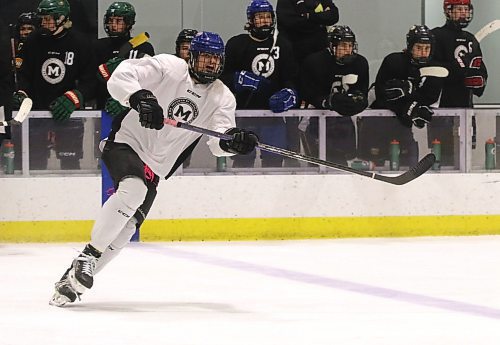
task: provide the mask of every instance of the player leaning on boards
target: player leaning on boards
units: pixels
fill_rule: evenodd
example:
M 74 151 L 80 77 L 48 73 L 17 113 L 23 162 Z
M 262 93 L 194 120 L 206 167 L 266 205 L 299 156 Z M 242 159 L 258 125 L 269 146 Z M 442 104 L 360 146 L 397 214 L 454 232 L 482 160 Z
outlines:
M 252 0 L 246 9 L 247 21 L 245 28 L 248 32 L 231 37 L 227 42 L 226 51 L 226 62 L 221 79 L 231 90 L 235 95 L 237 102 L 237 109 L 269 109 L 275 113 L 282 113 L 296 106 L 297 102 L 296 84 L 298 75 L 298 67 L 293 55 L 293 51 L 290 43 L 275 31 L 276 18 L 272 4 L 266 0 Z M 262 140 L 276 146 L 287 147 L 285 120 L 283 117 L 268 117 L 266 118 L 237 118 L 237 125 L 243 127 L 251 129 L 257 133 Z M 281 167 L 283 163 L 283 157 L 261 151 L 262 167 Z M 233 168 L 254 167 L 255 156 L 233 156 Z
M 19 90 L 13 95 L 13 106 L 17 109 L 26 97 L 32 98 L 34 109 L 50 110 L 52 117 L 56 124 L 44 119 L 35 119 L 32 124 L 38 129 L 32 133 L 38 134 L 37 145 L 30 145 L 30 169 L 46 169 L 47 165 L 48 150 L 47 133 L 50 129 L 55 131 L 56 153 L 61 162 L 61 169 L 80 169 L 80 160 L 83 156 L 83 119 L 70 119 L 75 110 L 83 108 L 84 101 L 93 98 L 95 86 L 95 61 L 94 52 L 89 42 L 85 37 L 71 29 L 70 12 L 70 6 L 67 0 L 42 0 L 39 4 L 37 11 L 41 27 L 30 35 L 23 47 L 23 62 L 19 74 Z M 38 158 L 36 164 L 32 164 L 34 158 Z
M 152 205 L 160 178 L 169 178 L 199 142 L 201 135 L 169 126 L 164 127 L 164 113 L 169 119 L 190 123 L 233 135 L 232 140 L 209 139 L 208 146 L 215 156 L 229 156 L 233 154 L 247 154 L 254 150 L 259 139 L 253 133 L 235 127 L 235 115 L 236 101 L 229 89 L 218 79 L 224 66 L 224 43 L 218 34 L 201 31 L 191 42 L 189 64 L 177 57 L 167 54 L 123 61 L 114 72 L 108 82 L 109 93 L 124 106 L 129 106 L 133 109 L 124 117 L 119 128 L 113 129 L 104 145 L 102 157 L 114 181 L 116 192 L 104 204 L 93 226 L 90 242 L 55 285 L 55 293 L 49 304 L 60 306 L 75 301 L 78 296 L 93 285 L 93 276 L 127 244 L 135 231 L 137 223 L 141 223 Z
M 435 66 L 432 57 L 435 46 L 434 36 L 429 28 L 424 25 L 414 25 L 409 30 L 406 36 L 406 50 L 391 53 L 385 57 L 378 71 L 375 81 L 375 88 L 376 100 L 370 107 L 374 109 L 388 109 L 394 112 L 397 118 L 362 118 L 358 120 L 358 153 L 360 157 L 374 161 L 378 165 L 389 159 L 389 143 L 394 139 L 399 140 L 401 147 L 402 165 L 414 165 L 418 160 L 418 145 L 413 136 L 412 127 L 422 128 L 432 120 L 433 111 L 430 107 L 438 102 L 441 91 L 443 78 L 432 76 L 421 77 L 422 68 L 446 71 L 443 67 Z
M 299 92 L 307 103 L 318 109 L 326 109 L 335 111 L 343 117 L 328 118 L 326 122 L 327 152 L 327 160 L 346 165 L 346 160 L 354 158 L 356 154 L 356 146 L 355 127 L 350 117 L 362 112 L 367 106 L 367 96 L 369 81 L 369 69 L 367 59 L 358 52 L 358 46 L 355 35 L 349 26 L 337 25 L 330 28 L 328 33 L 329 47 L 308 56 L 304 61 L 300 70 L 301 88 Z M 317 157 L 318 147 L 318 118 L 311 119 L 306 131 L 306 143 L 313 155 Z M 346 82 L 346 76 L 355 75 L 354 80 Z

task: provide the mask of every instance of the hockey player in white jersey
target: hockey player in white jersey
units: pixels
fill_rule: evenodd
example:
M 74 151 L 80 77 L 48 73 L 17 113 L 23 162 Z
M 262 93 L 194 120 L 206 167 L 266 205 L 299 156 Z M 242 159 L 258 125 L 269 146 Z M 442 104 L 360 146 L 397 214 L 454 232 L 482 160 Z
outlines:
M 112 97 L 131 109 L 120 123 L 115 123 L 103 149 L 102 158 L 114 181 L 116 191 L 103 206 L 93 226 L 90 241 L 57 283 L 50 304 L 60 306 L 73 301 L 93 285 L 93 276 L 128 243 L 138 224 L 142 223 L 152 205 L 160 178 L 169 178 L 199 142 L 201 135 L 178 128 L 164 125 L 164 117 L 234 135 L 232 140 L 209 139 L 208 146 L 215 156 L 229 156 L 235 154 L 247 154 L 253 151 L 259 139 L 254 133 L 235 127 L 235 112 L 236 102 L 232 93 L 218 78 L 222 71 L 224 63 L 224 43 L 218 34 L 207 32 L 200 32 L 192 39 L 189 62 L 167 53 L 152 57 L 125 60 L 117 68 L 108 82 L 108 89 Z

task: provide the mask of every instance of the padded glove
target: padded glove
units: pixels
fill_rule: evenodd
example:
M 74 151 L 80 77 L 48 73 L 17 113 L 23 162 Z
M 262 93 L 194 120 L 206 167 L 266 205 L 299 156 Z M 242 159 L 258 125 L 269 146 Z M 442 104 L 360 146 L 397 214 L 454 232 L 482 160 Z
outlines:
M 109 97 L 106 102 L 105 105 L 105 110 L 110 116 L 114 117 L 120 115 L 130 109 L 130 108 L 123 106 L 120 102 L 115 99 L 111 97 Z
M 131 108 L 135 109 L 139 114 L 139 119 L 141 126 L 146 128 L 159 130 L 164 127 L 164 120 L 163 109 L 159 104 L 156 98 L 150 90 L 141 89 L 130 96 L 129 101 Z
M 415 89 L 413 84 L 410 80 L 406 80 L 390 79 L 385 84 L 384 91 L 385 97 L 387 101 L 394 101 L 410 96 Z
M 121 62 L 125 60 L 124 58 L 120 57 L 115 57 L 110 59 L 105 63 L 98 66 L 98 71 L 97 76 L 99 81 L 105 83 L 110 79 L 111 75 Z
M 24 91 L 20 90 L 15 92 L 14 93 L 12 99 L 12 107 L 14 110 L 18 110 L 20 107 L 24 99 L 28 98 L 27 94 Z
M 265 78 L 266 77 L 259 76 L 251 72 L 247 71 L 237 71 L 234 75 L 234 81 L 235 93 L 239 93 L 245 90 L 249 90 L 256 91 L 260 90 L 270 85 L 270 81 Z
M 360 91 L 354 91 L 351 93 L 334 93 L 329 95 L 323 102 L 324 108 L 332 110 L 338 113 L 343 116 L 352 116 L 357 114 L 365 110 L 368 105 L 368 101 L 366 96 Z
M 269 107 L 272 112 L 276 113 L 280 113 L 288 110 L 296 106 L 297 102 L 297 94 L 295 90 L 288 88 L 284 88 L 272 95 L 269 99 Z
M 434 113 L 430 107 L 426 106 L 421 106 L 416 102 L 412 102 L 408 108 L 407 115 L 414 125 L 418 128 L 424 128 L 426 124 L 430 123 L 430 122 Z
M 224 134 L 234 135 L 232 140 L 225 140 L 221 139 L 219 143 L 221 149 L 227 152 L 238 154 L 248 154 L 252 152 L 255 148 L 258 143 L 259 139 L 255 133 L 243 129 L 237 128 L 229 128 Z
M 83 96 L 80 91 L 75 89 L 66 92 L 61 96 L 60 96 L 50 103 L 49 108 L 53 118 L 56 121 L 64 121 L 68 119 L 75 110 L 80 108 L 83 102 Z

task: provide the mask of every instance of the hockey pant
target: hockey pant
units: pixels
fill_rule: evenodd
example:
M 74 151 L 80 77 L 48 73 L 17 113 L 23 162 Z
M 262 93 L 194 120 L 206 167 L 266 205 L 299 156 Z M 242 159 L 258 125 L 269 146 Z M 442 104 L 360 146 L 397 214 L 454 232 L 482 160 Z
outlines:
M 358 141 L 358 158 L 372 161 L 378 166 L 383 166 L 386 161 L 390 160 L 390 143 L 395 138 L 400 144 L 400 165 L 413 166 L 418 162 L 419 155 L 418 148 L 418 143 L 415 141 L 412 129 L 401 124 L 400 120 L 395 117 L 361 117 L 357 119 Z
M 256 133 L 260 141 L 267 144 L 282 148 L 286 148 L 287 146 L 286 128 L 283 118 L 237 118 L 236 123 L 237 127 L 252 131 Z M 254 165 L 256 154 L 255 151 L 247 155 L 236 155 L 231 157 L 233 161 L 232 168 L 247 168 L 255 166 Z M 267 152 L 261 151 L 261 161 L 262 167 L 282 167 L 283 161 L 282 156 Z
M 346 165 L 348 159 L 353 159 L 356 155 L 356 144 L 355 127 L 350 117 L 338 117 L 334 118 L 326 118 L 326 160 L 339 164 Z M 319 135 L 318 118 L 311 118 L 310 122 L 306 130 L 305 140 L 305 144 L 311 156 L 315 157 L 319 157 Z
M 457 170 L 459 167 L 459 137 L 458 135 L 459 121 L 458 117 L 448 116 L 442 117 L 434 117 L 432 121 L 427 125 L 428 141 L 429 148 L 432 148 L 432 141 L 437 138 L 441 143 L 441 166 L 452 166 Z
M 72 169 L 80 169 L 80 160 L 83 156 L 83 146 L 84 126 L 83 119 L 70 119 L 61 123 L 54 122 L 54 144 L 57 158 L 60 159 L 61 169 L 65 170 Z

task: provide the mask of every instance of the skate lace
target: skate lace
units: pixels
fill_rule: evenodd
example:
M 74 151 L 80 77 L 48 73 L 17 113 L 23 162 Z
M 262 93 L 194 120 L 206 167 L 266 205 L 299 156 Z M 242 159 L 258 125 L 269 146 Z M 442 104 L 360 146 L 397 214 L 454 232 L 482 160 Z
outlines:
M 82 253 L 78 259 L 81 263 L 81 272 L 89 276 L 93 276 L 93 273 L 95 269 L 96 263 L 96 258 L 91 255 L 87 255 Z

